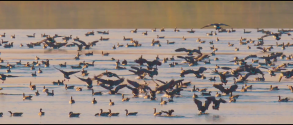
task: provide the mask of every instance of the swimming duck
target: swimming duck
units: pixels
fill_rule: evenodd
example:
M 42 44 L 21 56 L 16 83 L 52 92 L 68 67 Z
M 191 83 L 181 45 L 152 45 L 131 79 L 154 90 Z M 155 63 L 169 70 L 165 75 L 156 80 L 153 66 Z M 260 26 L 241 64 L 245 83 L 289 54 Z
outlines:
M 215 75 L 212 79 L 212 77 L 208 80 L 212 81 L 216 81 L 215 77 L 216 79 Z
M 160 104 L 162 105 L 166 105 L 167 103 L 167 101 L 163 101 L 163 98 L 161 96 L 161 100 Z
M 199 92 L 206 92 L 207 89 L 206 88 L 202 89 L 197 88 L 196 90 Z
M 147 35 L 147 31 L 141 34 L 146 35 Z
M 176 42 L 169 42 L 169 40 L 167 40 L 167 44 L 174 44 Z
M 120 114 L 118 113 L 113 113 L 112 114 L 111 109 L 107 109 L 109 110 L 109 115 L 107 116 L 118 116 Z
M 71 95 L 71 98 L 69 102 L 69 104 L 74 104 L 75 103 L 75 99 L 74 101 Z
M 123 47 L 125 45 L 119 45 L 121 44 L 117 43 L 117 47 Z
M 127 108 L 126 110 L 125 108 L 126 114 L 126 116 L 135 115 L 137 115 L 138 112 L 128 112 Z
M 156 108 L 154 108 L 154 116 L 161 116 L 162 112 L 156 112 Z
M 104 56 L 108 56 L 110 54 L 108 53 L 103 53 L 103 50 L 102 52 L 103 57 Z
M 107 116 L 111 113 L 109 112 L 103 112 L 102 108 L 101 110 L 100 108 L 100 113 L 96 113 L 95 116 Z
M 45 114 L 45 112 L 42 112 L 42 108 L 40 108 L 40 112 L 37 114 L 40 116 L 44 116 Z
M 45 88 L 45 86 L 43 86 L 43 92 L 48 92 L 48 89 Z
M 74 89 L 74 86 L 67 86 L 67 84 L 65 84 L 65 88 L 66 90 L 69 89 Z
M 36 37 L 35 36 L 35 33 L 32 34 L 34 35 L 27 35 L 27 37 L 32 38 Z
M 249 46 L 246 47 L 249 49 L 251 49 L 251 47 Z
M 92 104 L 96 104 L 98 102 L 94 99 L 96 98 L 93 98 L 92 103 Z
M 157 35 L 157 38 L 161 38 L 159 39 L 165 38 L 165 36 L 161 36 Z
M 125 59 L 122 61 L 122 65 L 127 65 L 127 61 Z
M 48 92 L 46 92 L 47 94 L 47 96 L 54 96 L 54 90 L 52 90 L 52 93 Z
M 131 30 L 131 33 L 137 33 L 137 29 L 133 30 Z
M 212 33 L 207 33 L 206 32 L 207 36 L 212 36 L 213 35 L 213 31 L 210 32 Z
M 131 99 L 129 98 L 124 98 L 124 94 L 122 94 L 122 101 L 129 101 Z
M 217 36 L 216 41 L 219 41 L 219 38 Z
M 36 70 L 35 73 L 32 73 L 32 76 L 37 76 Z
M 278 87 L 279 86 L 272 87 L 272 85 L 270 85 L 270 89 L 271 91 L 274 90 L 279 90 Z
M 195 32 L 192 28 L 190 31 L 186 31 L 189 33 L 194 33 Z
M 235 46 L 233 45 L 235 44 L 230 44 L 230 42 L 228 42 L 228 46 L 231 47 Z
M 110 103 L 109 104 L 110 106 L 114 105 L 114 101 L 113 103 L 110 98 Z
M 279 98 L 278 102 L 288 102 L 289 99 L 287 97 L 282 99 L 281 100 L 281 96 L 278 96 Z
M 69 112 L 69 117 L 80 117 L 78 116 L 82 113 L 77 113 Z
M 25 96 L 24 92 L 23 94 L 23 100 L 31 100 L 32 96 Z
M 29 86 L 31 90 L 36 90 L 36 85 L 32 85 L 30 81 L 30 86 Z
M 34 64 L 31 68 L 31 70 L 35 70 Z
M 251 31 L 245 31 L 245 30 L 244 28 L 244 33 L 251 33 Z
M 82 91 L 82 88 L 80 87 L 76 87 L 76 91 Z
M 7 111 L 12 115 L 10 116 L 20 116 L 24 113 L 20 112 L 16 112 L 12 113 L 11 111 Z
M 102 95 L 102 92 L 94 92 L 94 89 L 92 89 L 92 95 Z
M 39 67 L 38 73 L 42 73 L 42 71 Z
M 185 39 L 183 35 L 182 41 L 183 40 L 186 40 L 186 37 Z
M 252 85 L 247 86 L 246 82 L 245 84 L 244 84 L 246 89 L 252 89 Z
M 36 96 L 39 96 L 40 95 L 38 89 L 35 93 Z

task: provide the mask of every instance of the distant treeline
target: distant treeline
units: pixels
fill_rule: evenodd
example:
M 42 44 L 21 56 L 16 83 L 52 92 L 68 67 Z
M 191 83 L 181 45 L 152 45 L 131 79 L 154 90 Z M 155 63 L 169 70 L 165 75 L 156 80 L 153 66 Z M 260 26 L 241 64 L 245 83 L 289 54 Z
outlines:
M 52 1 L 0 1 L 0 29 L 85 29 L 118 28 L 164 28 L 200 28 L 206 24 L 215 23 L 225 23 L 230 25 L 234 28 L 292 28 L 293 14 L 293 1 L 218 1 L 166 1 L 125 1 L 127 2 L 119 1 Z

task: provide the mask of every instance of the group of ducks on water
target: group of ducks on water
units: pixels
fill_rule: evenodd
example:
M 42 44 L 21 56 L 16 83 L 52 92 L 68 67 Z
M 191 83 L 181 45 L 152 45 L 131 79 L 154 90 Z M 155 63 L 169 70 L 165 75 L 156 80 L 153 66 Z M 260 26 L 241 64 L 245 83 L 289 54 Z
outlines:
M 102 95 L 102 92 L 94 92 L 93 87 L 93 81 L 97 80 L 99 86 L 109 91 L 108 94 L 121 94 L 117 91 L 125 87 L 131 90 L 134 98 L 138 98 L 139 93 L 145 93 L 144 99 L 156 100 L 156 94 L 166 94 L 168 98 L 168 102 L 163 100 L 162 97 L 160 104 L 165 105 L 169 102 L 173 102 L 173 96 L 179 96 L 181 91 L 191 85 L 190 82 L 183 83 L 184 79 L 176 80 L 173 79 L 165 82 L 157 79 L 153 79 L 153 77 L 158 75 L 158 67 L 170 60 L 170 61 L 174 61 L 174 55 L 170 58 L 165 58 L 160 63 L 158 55 L 153 61 L 145 60 L 142 55 L 138 58 L 133 61 L 141 66 L 139 67 L 131 66 L 131 72 L 138 76 L 138 79 L 146 79 L 146 75 L 150 77 L 156 85 L 156 89 L 151 89 L 146 82 L 143 84 L 129 80 L 125 80 L 131 85 L 122 84 L 125 79 L 112 72 L 107 71 L 91 78 L 84 79 L 76 76 L 77 78 L 86 83 L 88 89 L 92 89 L 92 95 Z M 215 110 L 219 110 L 220 103 L 224 103 L 228 102 L 221 98 L 217 101 L 215 97 L 220 97 L 225 95 L 229 96 L 229 102 L 235 102 L 239 95 L 232 95 L 232 92 L 235 92 L 238 87 L 237 83 L 245 83 L 240 92 L 247 92 L 247 89 L 252 89 L 252 85 L 246 85 L 248 76 L 260 74 L 263 76 L 255 79 L 258 81 L 265 81 L 264 74 L 260 69 L 261 68 L 269 69 L 262 66 L 274 66 L 273 62 L 277 62 L 277 57 L 281 57 L 281 60 L 285 55 L 282 53 L 272 53 L 267 56 L 259 57 L 255 55 L 250 55 L 242 59 L 237 57 L 230 61 L 240 66 L 234 70 L 229 67 L 216 66 L 215 70 L 211 71 L 220 77 L 221 84 L 214 84 L 212 85 L 223 93 L 221 94 L 217 92 L 215 96 L 211 96 L 211 91 L 206 93 L 207 89 L 192 88 L 191 92 L 201 92 L 201 96 L 208 96 L 203 105 L 201 100 L 197 100 L 198 95 L 193 94 L 193 100 L 201 114 L 205 114 L 206 110 L 208 110 L 209 105 L 213 102 L 212 108 Z M 78 46 L 78 51 L 82 51 L 82 48 L 88 49 L 99 41 L 94 41 L 87 44 L 75 37 L 74 40 L 82 44 L 73 43 L 72 45 L 67 44 L 67 42 L 72 36 L 63 38 L 66 42 L 64 43 L 58 43 L 53 39 L 61 36 L 56 35 L 51 37 L 42 33 L 42 37 L 48 37 L 40 42 L 28 44 L 28 46 L 38 46 L 42 43 L 46 46 L 53 47 L 54 49 L 58 49 L 63 46 Z M 187 56 L 177 56 L 177 58 L 184 59 L 189 66 L 195 66 L 204 61 L 204 64 L 211 64 L 210 60 L 205 62 L 204 59 L 210 58 L 210 54 L 201 53 L 201 46 L 196 49 L 177 48 L 174 52 L 187 52 Z M 89 74 L 84 69 L 94 65 L 95 60 L 91 63 L 86 63 L 83 61 L 77 66 L 72 66 L 72 69 L 82 69 L 82 71 L 65 71 L 52 66 L 64 75 L 64 80 L 53 82 L 53 85 L 64 85 L 65 79 L 70 79 L 70 75 L 80 72 L 82 72 L 82 76 L 86 76 Z M 289 35 L 292 30 L 282 30 L 277 31 L 280 33 L 274 33 L 262 30 L 257 30 L 257 32 L 262 32 L 267 34 L 258 39 L 257 49 L 263 50 L 262 52 L 268 52 L 274 47 L 266 48 L 258 47 L 264 45 L 263 38 L 272 35 L 279 41 L 281 34 L 287 34 Z M 285 63 L 267 71 L 272 76 L 276 76 L 275 72 L 280 72 L 279 83 L 283 77 L 290 78 L 293 76 L 293 70 L 284 72 L 281 72 L 284 68 L 293 64 Z M 198 70 L 189 69 L 184 71 L 181 67 L 180 77 L 184 77 L 189 74 L 194 74 L 196 78 L 206 79 L 203 73 L 208 69 L 200 66 Z M 22 64 L 26 67 L 30 67 L 34 71 L 35 66 L 39 66 L 50 67 L 49 59 L 47 59 L 41 63 L 37 62 Z M 259 66 L 255 67 L 247 64 L 246 60 L 250 58 L 256 58 L 265 59 L 265 63 L 259 63 Z M 235 32 L 235 30 L 230 31 L 222 28 L 221 26 L 230 26 L 225 24 L 218 23 L 216 24 L 210 24 L 204 27 L 214 26 L 219 32 Z M 112 113 L 110 108 L 108 113 L 100 109 L 101 113 L 96 113 L 95 116 L 118 116 L 120 113 Z M 155 107 L 154 110 L 154 116 L 160 116 L 164 113 L 171 117 L 174 110 L 157 112 Z M 12 65 L 7 62 L 7 66 L 1 64 L 1 68 L 8 68 L 7 73 L 11 73 L 11 69 L 15 68 L 15 65 Z M 120 64 L 127 66 L 127 60 L 125 60 L 121 63 L 117 60 L 115 69 L 127 69 L 124 67 L 119 67 Z M 230 88 L 222 86 L 227 84 L 229 77 L 233 77 L 234 83 Z M 43 92 L 46 92 L 47 96 L 54 96 L 54 89 L 50 92 L 44 85 Z M 10 77 L 16 77 L 18 76 L 0 74 L 0 77 L 3 82 Z M 69 117 L 79 117 L 80 113 L 69 112 Z M 117 80 L 101 79 L 102 76 L 113 77 L 119 78 Z M 133 38 L 125 38 L 124 36 L 123 40 L 132 40 L 135 46 L 139 45 L 138 41 L 134 41 Z M 129 112 L 126 108 L 126 116 L 136 115 L 139 112 Z M 8 112 L 13 116 L 20 116 L 24 113 L 18 112 Z M 289 98 L 287 97 L 282 99 L 279 95 L 279 102 L 288 102 Z M 246 38 L 241 37 L 240 41 L 241 45 L 246 45 Z M 33 96 L 26 96 L 23 92 L 23 100 L 30 100 Z M 213 56 L 218 49 L 213 46 L 211 56 Z M 152 40 L 152 45 L 160 45 L 159 41 Z M 65 83 L 65 89 L 74 89 L 74 86 L 69 86 Z M 129 101 L 131 98 L 125 98 L 123 93 L 122 95 L 122 101 Z M 36 90 L 36 85 L 29 84 L 31 90 Z M 269 90 L 278 90 L 278 86 L 273 87 L 271 84 Z M 75 101 L 71 96 L 69 103 L 74 105 Z M 109 31 L 98 31 L 98 33 L 105 34 L 109 34 Z M 168 65 L 172 67 L 179 64 L 174 62 Z M 60 68 L 66 67 L 66 62 L 63 64 L 59 64 Z M 94 35 L 94 32 L 88 32 L 85 36 Z M 220 72 L 216 69 L 230 70 L 231 71 Z M 211 77 L 209 81 L 216 81 L 216 77 Z M 76 87 L 76 91 L 82 91 L 82 87 Z M 43 116 L 45 113 L 40 109 L 39 115 Z M 94 97 L 91 103 L 98 104 Z M 110 54 L 102 52 L 102 56 L 107 56 Z M 93 52 L 84 54 L 87 56 L 93 55 Z M 114 105 L 114 102 L 110 99 L 109 105 Z M 75 58 L 75 59 L 79 59 L 80 55 L 79 52 Z M 38 89 L 35 93 L 36 96 L 40 95 Z M 110 39 L 100 37 L 101 41 Z M 293 92 L 293 87 L 288 85 L 289 89 Z M 249 72 L 243 76 L 240 72 Z M 181 32 L 176 27 L 174 32 Z M 167 44 L 174 44 L 174 42 L 167 41 Z M 198 57 L 193 56 L 194 52 L 198 54 Z M 253 63 L 258 63 L 258 60 L 252 60 Z M 130 32 L 133 33 L 137 33 L 137 29 Z M 0 63 L 4 63 L 4 59 L 0 59 Z M 21 60 L 16 64 L 21 66 Z M 38 73 L 43 73 L 40 67 Z M 190 33 L 194 33 L 194 29 L 188 32 Z M 27 37 L 35 37 L 35 34 L 31 35 Z M 9 42 L 1 40 L 3 44 Z M 161 85 L 155 82 L 155 80 L 163 84 Z M 160 32 L 165 32 L 164 27 Z M 244 30 L 244 33 L 251 33 L 250 32 Z M 198 42 L 204 43 L 199 38 Z M 36 72 L 31 75 L 36 77 Z M 146 64 L 147 68 L 141 68 Z M 4 35 L 0 35 L 0 37 L 5 37 L 5 32 Z M 229 43 L 229 47 L 234 45 Z M 122 47 L 119 43 L 117 47 Z M 0 116 L 4 115 L 1 111 Z M 156 37 L 161 38 L 165 38 L 161 36 Z M 156 32 L 155 28 L 152 32 Z M 143 35 L 147 35 L 146 31 Z M 186 40 L 184 36 L 182 40 Z M 39 60 L 38 56 L 35 60 Z M 219 60 L 215 57 L 215 61 Z M 282 46 L 285 46 L 283 42 Z M 116 60 L 113 57 L 112 60 Z

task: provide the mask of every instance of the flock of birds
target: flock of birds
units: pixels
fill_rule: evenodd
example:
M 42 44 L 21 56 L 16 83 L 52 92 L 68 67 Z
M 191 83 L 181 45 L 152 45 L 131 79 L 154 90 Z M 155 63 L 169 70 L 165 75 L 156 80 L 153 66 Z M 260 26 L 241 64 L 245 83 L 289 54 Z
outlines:
M 131 66 L 128 71 L 132 73 L 139 79 L 143 79 L 144 83 L 140 83 L 121 77 L 117 74 L 106 70 L 106 71 L 92 78 L 81 78 L 76 76 L 78 79 L 86 83 L 87 89 L 92 89 L 92 95 L 103 95 L 102 91 L 95 92 L 93 88 L 93 83 L 96 79 L 98 86 L 110 91 L 108 93 L 112 95 L 122 95 L 122 101 L 128 101 L 131 99 L 123 97 L 125 94 L 118 93 L 121 88 L 127 88 L 132 91 L 133 99 L 138 98 L 140 93 L 144 93 L 144 99 L 157 100 L 157 94 L 165 94 L 168 98 L 167 102 L 161 98 L 160 104 L 165 105 L 174 102 L 173 97 L 180 97 L 180 91 L 187 90 L 193 92 L 200 92 L 202 95 L 193 94 L 192 98 L 197 107 L 200 115 L 205 114 L 211 103 L 213 103 L 212 110 L 219 110 L 220 103 L 226 103 L 228 102 L 220 97 L 217 101 L 216 97 L 229 96 L 229 102 L 234 102 L 241 96 L 231 94 L 238 89 L 238 84 L 244 84 L 240 91 L 245 92 L 250 89 L 252 89 L 252 85 L 247 85 L 249 76 L 260 74 L 263 76 L 254 79 L 257 81 L 265 81 L 264 74 L 261 68 L 268 69 L 268 73 L 272 76 L 276 76 L 276 73 L 280 73 L 279 78 L 279 83 L 284 76 L 286 79 L 293 77 L 293 70 L 282 72 L 288 66 L 292 66 L 293 64 L 285 63 L 271 69 L 264 66 L 275 66 L 274 62 L 276 62 L 278 57 L 289 60 L 293 57 L 292 55 L 285 55 L 281 52 L 274 53 L 269 53 L 273 47 L 273 46 L 285 48 L 293 45 L 293 44 L 282 44 L 270 45 L 270 47 L 264 47 L 264 37 L 272 36 L 277 40 L 281 39 L 282 34 L 286 34 L 290 37 L 292 30 L 278 30 L 278 33 L 257 29 L 257 32 L 261 32 L 265 34 L 257 39 L 256 48 L 269 55 L 260 57 L 256 55 L 249 55 L 242 59 L 236 57 L 230 62 L 240 66 L 235 69 L 217 65 L 212 72 L 217 75 L 208 79 L 210 81 L 216 81 L 216 76 L 219 77 L 221 83 L 212 85 L 221 92 L 212 97 L 211 92 L 206 89 L 200 89 L 192 85 L 191 82 L 183 82 L 184 79 L 165 81 L 153 78 L 158 75 L 158 67 L 169 61 L 174 61 L 176 57 L 164 58 L 161 62 L 158 56 L 153 60 L 147 60 L 141 56 L 133 61 L 141 66 Z M 29 49 L 43 44 L 43 48 L 59 49 L 63 47 L 78 47 L 77 55 L 72 59 L 79 60 L 81 56 L 79 52 L 83 50 L 89 50 L 100 41 L 106 41 L 111 38 L 102 37 L 98 40 L 86 43 L 78 38 L 72 38 L 72 35 L 68 36 L 60 36 L 56 34 L 53 36 L 41 34 L 44 39 L 38 42 L 32 42 L 26 45 Z M 213 41 L 208 43 L 214 46 L 211 47 L 212 53 L 206 54 L 201 52 L 202 46 L 195 49 L 179 48 L 174 52 L 186 52 L 186 56 L 177 56 L 178 59 L 184 59 L 183 65 L 196 66 L 198 63 L 211 64 L 209 57 L 216 55 L 217 48 L 213 45 Z M 78 66 L 71 66 L 72 69 L 82 69 L 77 71 L 66 71 L 61 69 L 67 66 L 66 62 L 63 64 L 59 64 L 59 68 L 53 65 L 54 68 L 64 75 L 64 80 L 53 81 L 53 85 L 65 85 L 65 90 L 74 89 L 77 91 L 82 91 L 81 87 L 70 86 L 64 83 L 71 78 L 70 76 L 80 72 L 85 77 L 89 74 L 85 69 L 94 66 L 95 61 L 89 62 L 82 61 Z M 41 70 L 41 67 L 51 67 L 49 59 L 38 62 L 40 58 L 36 56 L 35 61 L 31 63 L 28 62 L 24 64 L 19 60 L 15 65 L 11 64 L 6 60 L 0 58 L 0 63 L 7 62 L 7 65 L 0 65 L 0 69 L 7 69 L 7 74 L 0 74 L 0 77 L 3 82 L 8 78 L 19 77 L 12 75 L 8 75 L 15 67 L 19 66 L 30 67 L 31 70 L 35 70 L 35 67 L 38 67 L 38 73 L 46 73 Z M 187 75 L 193 75 L 197 78 L 206 79 L 204 75 L 207 69 L 206 67 L 199 67 L 198 70 L 190 69 L 185 70 L 181 67 L 181 72 L 177 74 L 183 78 Z M 221 26 L 230 26 L 220 23 L 205 25 L 203 28 L 214 26 L 218 33 L 226 32 L 232 33 L 237 31 L 233 29 L 225 29 Z M 172 117 L 177 115 L 171 115 L 175 110 L 161 111 L 157 112 L 154 107 L 154 116 Z M 122 61 L 111 58 L 112 61 L 116 60 L 116 65 L 115 69 L 121 70 L 128 69 L 124 66 L 129 66 L 127 60 Z M 124 41 L 130 41 L 134 44 L 126 44 L 125 47 L 141 47 L 142 45 L 136 39 L 123 37 Z M 100 109 L 100 112 L 96 113 L 95 116 L 118 116 L 119 113 L 111 112 L 111 108 L 107 113 Z M 254 58 L 264 59 L 266 63 L 260 63 L 256 60 L 252 59 L 252 63 L 257 63 L 260 65 L 256 67 L 247 64 L 247 59 Z M 13 48 L 13 42 L 5 41 L 2 39 L 0 46 L 7 48 Z M 250 40 L 241 37 L 239 41 L 239 45 L 246 45 L 250 43 L 254 43 L 254 40 Z M 154 89 L 148 86 L 149 85 L 146 81 L 148 75 L 156 85 Z M 43 86 L 43 91 L 49 96 L 54 96 L 54 90 L 50 90 Z M 160 40 L 153 39 L 150 46 L 161 46 Z M 126 116 L 138 115 L 138 112 L 129 112 L 125 108 Z M 23 112 L 15 112 L 7 111 L 13 116 L 21 116 Z M 34 97 L 31 95 L 27 96 L 23 92 L 23 100 L 30 100 Z M 80 113 L 69 112 L 69 117 L 79 117 Z M 234 82 L 230 87 L 227 85 L 229 76 L 233 78 Z M 282 98 L 279 96 L 278 102 L 288 102 L 290 98 Z M 29 82 L 29 89 L 36 91 L 36 86 Z M 269 91 L 278 90 L 278 86 L 274 86 L 270 85 Z M 65 42 L 56 42 L 55 38 L 61 37 Z M 118 43 L 117 45 L 113 45 L 112 49 L 125 46 Z M 117 78 L 117 80 L 102 79 L 103 76 L 108 77 Z M 97 31 L 98 34 L 109 34 L 109 31 Z M 94 31 L 85 33 L 85 36 L 95 35 Z M 217 35 L 217 32 L 210 31 L 207 36 Z M 71 97 L 68 104 L 75 104 L 75 100 Z M 168 65 L 172 67 L 180 64 L 173 62 Z M 111 54 L 102 51 L 102 56 L 108 56 Z M 92 56 L 94 52 L 88 52 L 84 56 Z M 38 115 L 43 116 L 45 115 L 41 108 Z M 97 104 L 96 98 L 92 99 L 91 104 Z M 198 37 L 197 43 L 206 43 Z M 196 98 L 203 96 L 206 100 L 202 101 Z M 164 39 L 164 36 L 157 35 L 157 39 Z M 37 90 L 34 96 L 40 96 L 39 90 Z M 110 99 L 109 105 L 114 106 L 114 102 Z M 167 40 L 167 44 L 176 44 L 174 42 Z M 27 35 L 27 37 L 34 38 L 36 34 L 31 35 Z M 176 27 L 173 32 L 181 32 Z M 36 71 L 30 75 L 37 77 Z M 69 43 L 68 41 L 72 39 L 77 42 Z M 131 33 L 138 33 L 136 29 L 131 31 Z M 234 44 L 227 43 L 229 47 L 233 47 Z M 195 32 L 192 28 L 188 33 L 193 33 Z M 227 70 L 224 72 L 219 72 L 218 69 Z M 293 93 L 293 86 L 288 87 Z M 252 33 L 244 29 L 244 33 Z M 165 32 L 164 27 L 159 32 Z M 152 32 L 157 32 L 157 29 L 152 29 Z M 143 33 L 143 35 L 148 35 L 147 31 Z M 243 72 L 248 72 L 244 75 L 240 74 Z M 0 37 L 5 38 L 5 33 Z M 10 37 L 15 39 L 15 34 Z M 19 47 L 25 47 L 21 43 Z M 235 48 L 235 51 L 239 51 L 239 48 Z M 129 84 L 123 84 L 125 80 Z M 0 118 L 4 114 L 0 112 Z M 192 86 L 192 89 L 185 89 Z M 218 37 L 215 41 L 220 41 Z M 248 45 L 247 49 L 252 49 Z M 181 39 L 186 40 L 184 36 Z M 213 60 L 218 60 L 218 57 Z M 157 83 L 159 81 L 161 85 Z M 5 95 L 5 93 L 0 94 Z

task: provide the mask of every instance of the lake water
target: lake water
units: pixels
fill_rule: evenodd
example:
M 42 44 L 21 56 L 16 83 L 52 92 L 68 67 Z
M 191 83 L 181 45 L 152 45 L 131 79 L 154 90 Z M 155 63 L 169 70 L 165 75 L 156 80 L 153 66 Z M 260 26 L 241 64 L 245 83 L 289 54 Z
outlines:
M 291 118 L 293 114 L 291 110 L 293 107 L 292 102 L 278 102 L 278 96 L 291 98 L 292 93 L 287 86 L 293 83 L 288 79 L 283 78 L 281 82 L 278 82 L 279 73 L 274 77 L 270 77 L 266 69 L 261 69 L 265 74 L 266 82 L 261 82 L 251 81 L 246 84 L 253 85 L 253 89 L 243 93 L 240 92 L 242 84 L 239 84 L 237 91 L 232 94 L 240 95 L 236 103 L 224 103 L 220 105 L 220 111 L 214 110 L 210 107 L 207 111 L 208 115 L 198 115 L 197 107 L 192 98 L 193 92 L 188 92 L 194 86 L 201 88 L 207 88 L 213 96 L 218 90 L 212 86 L 215 83 L 220 83 L 220 79 L 217 77 L 215 82 L 210 82 L 208 78 L 219 75 L 212 74 L 210 69 L 214 69 L 216 64 L 220 66 L 228 66 L 234 69 L 238 66 L 230 62 L 236 56 L 243 58 L 248 55 L 256 53 L 258 57 L 269 54 L 260 52 L 253 44 L 239 45 L 239 41 L 240 37 L 256 40 L 265 34 L 256 31 L 256 29 L 245 29 L 252 32 L 249 34 L 244 34 L 242 29 L 236 29 L 236 32 L 230 33 L 219 33 L 215 36 L 206 36 L 211 31 L 216 31 L 213 29 L 194 29 L 196 33 L 188 33 L 189 29 L 180 29 L 180 32 L 174 32 L 174 29 L 165 29 L 165 32 L 151 32 L 151 29 L 138 29 L 137 33 L 131 33 L 131 29 L 94 29 L 96 35 L 92 36 L 85 36 L 84 33 L 92 31 L 92 29 L 63 29 L 5 30 L 1 29 L 0 34 L 6 33 L 6 37 L 0 38 L 5 41 L 14 42 L 14 47 L 9 49 L 2 46 L 0 47 L 1 57 L 4 61 L 1 65 L 6 65 L 6 63 L 14 64 L 21 59 L 23 64 L 35 61 L 35 55 L 40 58 L 39 62 L 46 59 L 50 59 L 50 67 L 45 68 L 44 65 L 39 66 L 35 66 L 35 70 L 42 69 L 43 73 L 33 77 L 31 75 L 34 71 L 27 67 L 19 65 L 12 69 L 10 75 L 20 76 L 21 77 L 9 78 L 1 85 L 0 93 L 15 94 L 17 95 L 0 95 L 0 112 L 4 112 L 3 117 L 0 117 L 1 123 L 20 123 L 24 124 L 53 123 L 69 124 L 94 123 L 102 124 L 109 123 L 125 124 L 132 123 L 153 123 L 166 124 L 185 123 L 189 124 L 200 123 L 219 124 L 226 123 L 292 123 Z M 165 94 L 157 94 L 157 101 L 152 101 L 148 99 L 144 99 L 142 94 L 139 98 L 131 98 L 129 102 L 121 102 L 121 95 L 107 95 L 108 90 L 97 85 L 96 81 L 93 82 L 93 89 L 105 93 L 101 96 L 91 96 L 91 90 L 86 90 L 86 84 L 74 76 L 82 77 L 81 72 L 70 76 L 70 80 L 65 82 L 65 84 L 72 85 L 83 88 L 83 91 L 69 90 L 65 90 L 64 86 L 53 85 L 52 82 L 63 79 L 63 74 L 57 70 L 53 68 L 53 66 L 66 71 L 78 71 L 78 69 L 71 69 L 70 65 L 78 65 L 78 63 L 84 61 L 89 63 L 95 60 L 95 66 L 86 68 L 91 78 L 107 70 L 115 73 L 122 77 L 143 83 L 143 80 L 136 79 L 137 76 L 128 71 L 131 66 L 139 66 L 133 61 L 141 55 L 148 60 L 154 60 L 157 55 L 162 59 L 174 55 L 175 61 L 180 64 L 173 67 L 169 67 L 170 61 L 157 67 L 159 74 L 153 78 L 167 81 L 173 79 L 184 79 L 184 82 L 191 81 L 191 86 L 181 92 L 181 97 L 174 98 L 174 101 L 162 106 L 160 104 L 160 98 L 167 100 Z M 63 47 L 58 50 L 43 49 L 41 46 L 30 49 L 26 46 L 27 43 L 40 41 L 45 39 L 40 35 L 44 33 L 52 36 L 55 34 L 66 36 L 72 35 L 74 39 L 77 36 L 86 43 L 91 41 L 98 40 L 102 37 L 111 38 L 107 41 L 100 41 L 89 50 L 82 50 L 80 60 L 73 60 L 77 52 L 77 47 Z M 191 66 L 181 63 L 183 60 L 175 57 L 180 55 L 186 55 L 186 52 L 175 52 L 174 50 L 178 48 L 184 47 L 188 49 L 193 49 L 199 46 L 203 47 L 202 53 L 212 53 L 210 41 L 214 41 L 214 46 L 218 49 L 215 56 L 210 56 L 211 64 L 205 64 L 201 62 L 196 66 Z M 183 78 L 179 76 L 181 69 L 197 69 L 202 66 L 209 68 L 203 73 L 208 79 L 199 79 L 191 75 L 187 75 Z M 181 118 L 154 117 L 153 112 L 153 108 L 157 108 L 157 111 L 175 109 L 174 115 L 186 116 Z M 291 42 L 291 36 L 283 34 L 280 41 L 275 40 L 272 36 L 264 38 L 265 45 L 276 45 L 276 42 Z M 118 117 L 97 117 L 93 114 L 100 112 L 99 108 L 108 111 L 109 108 L 114 112 L 120 112 Z M 111 61 L 112 57 L 122 61 L 125 59 L 128 61 L 127 70 L 116 70 L 115 67 L 115 61 Z M 123 36 L 133 38 L 143 45 L 140 47 L 126 48 L 125 45 L 132 43 L 123 40 Z M 293 53 L 290 47 L 283 50 L 279 47 L 274 46 L 273 52 L 282 52 L 287 55 Z M 160 40 L 162 47 L 151 46 L 152 39 L 157 40 L 157 35 L 166 37 Z M 40 93 L 39 97 L 34 95 L 35 91 L 29 89 L 30 80 L 36 86 Z M 44 85 L 49 91 L 54 90 L 55 96 L 47 96 L 42 90 Z M 126 97 L 132 97 L 131 91 L 125 87 L 118 92 L 124 93 Z M 10 117 L 8 111 L 17 112 L 23 112 L 22 117 Z M 69 118 L 67 113 L 71 112 L 81 113 L 80 118 Z M 125 108 L 132 112 L 138 112 L 137 116 L 125 116 Z M 278 58 L 278 62 L 275 62 L 276 66 L 285 63 L 289 63 L 292 61 Z M 22 100 L 22 93 L 33 95 L 32 100 Z M 148 76 L 146 81 L 152 89 L 155 87 L 155 83 Z M 277 86 L 281 89 L 277 91 L 269 91 L 270 85 Z M 117 43 L 124 45 L 124 47 L 119 47 L 115 50 L 111 49 L 113 45 L 117 45 Z M 46 115 L 41 117 L 37 115 L 41 107 Z M 109 35 L 98 34 L 96 31 L 106 31 L 109 30 Z M 199 100 L 203 101 L 206 99 L 198 92 L 194 92 L 199 96 Z M 262 76 L 260 75 L 249 76 L 249 81 Z M 233 84 L 233 78 L 229 77 L 227 87 Z M 94 56 L 85 56 L 84 53 L 94 51 Z M 110 52 L 110 56 L 102 56 L 101 51 Z M 60 68 L 59 64 L 66 62 L 68 66 L 65 68 Z M 70 96 L 77 102 L 74 104 L 69 104 Z M 36 32 L 36 38 L 29 38 L 25 35 L 31 35 Z M 207 42 L 203 44 L 195 41 L 199 38 Z M 92 98 L 96 98 L 98 104 L 91 104 Z M 109 106 L 109 99 L 115 102 L 115 106 Z M 175 44 L 168 45 L 166 40 L 175 41 Z M 259 65 L 249 59 L 247 64 Z M 0 73 L 8 74 L 5 69 L 0 69 Z M 228 47 L 228 42 L 235 44 L 234 47 Z M 277 29 L 264 29 L 269 31 L 277 32 Z M 55 40 L 62 43 L 61 36 Z M 146 31 L 148 31 L 147 37 L 141 34 Z M 15 34 L 16 38 L 14 40 L 9 36 Z M 227 102 L 229 96 L 222 96 Z M 239 47 L 239 51 L 234 51 L 235 47 Z M 247 45 L 251 46 L 250 50 L 247 49 Z M 182 40 L 183 35 L 187 40 Z M 216 42 L 217 37 L 221 40 Z M 216 57 L 220 60 L 214 61 Z M 258 60 L 263 63 L 263 59 Z M 103 79 L 108 79 L 104 75 Z M 23 47 L 18 46 L 22 43 Z M 286 69 L 291 70 L 290 66 Z M 69 43 L 73 42 L 72 38 Z

